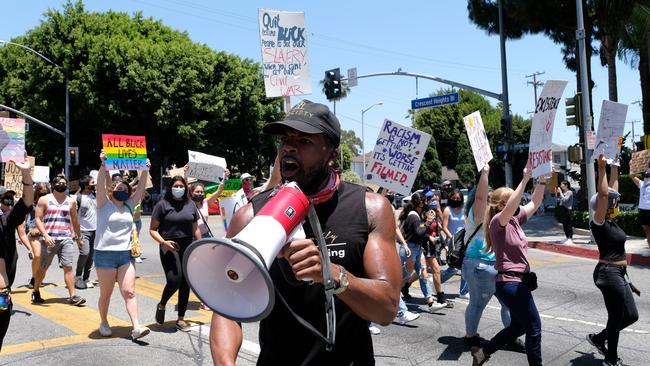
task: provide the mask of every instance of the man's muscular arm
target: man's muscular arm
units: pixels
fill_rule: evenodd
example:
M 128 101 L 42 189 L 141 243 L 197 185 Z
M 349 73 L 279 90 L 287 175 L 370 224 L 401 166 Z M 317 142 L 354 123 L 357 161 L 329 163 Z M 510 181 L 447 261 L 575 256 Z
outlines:
M 221 316 L 214 312 L 211 319 L 210 336 L 210 347 L 214 365 L 221 365 L 234 366 L 242 343 L 243 337 L 242 329 L 240 324 L 236 322 Z M 248 204 L 236 212 L 227 230 L 226 237 L 231 238 L 241 231 L 253 218 L 253 209 L 252 204 Z

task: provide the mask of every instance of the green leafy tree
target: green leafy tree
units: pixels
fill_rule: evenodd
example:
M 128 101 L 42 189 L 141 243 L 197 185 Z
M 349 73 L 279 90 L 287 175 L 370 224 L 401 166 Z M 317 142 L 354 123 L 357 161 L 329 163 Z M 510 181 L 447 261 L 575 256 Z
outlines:
M 0 101 L 48 122 L 60 129 L 64 130 L 64 80 L 67 73 L 71 98 L 71 145 L 80 147 L 80 165 L 89 169 L 97 166 L 102 133 L 144 135 L 147 139 L 148 154 L 153 164 L 152 172 L 155 178 L 161 167 L 186 164 L 189 149 L 225 157 L 231 169 L 261 175 L 274 160 L 276 147 L 273 138 L 260 133 L 264 123 L 281 119 L 281 99 L 266 99 L 259 63 L 223 52 L 216 52 L 204 45 L 193 43 L 187 33 L 179 32 L 139 13 L 131 15 L 111 11 L 100 13 L 86 11 L 81 1 L 73 3 L 68 1 L 61 11 L 48 10 L 40 25 L 11 41 L 34 48 L 63 67 L 56 68 L 18 47 L 0 47 L 0 84 L 6 86 L 0 89 Z M 35 127 L 27 135 L 27 148 L 41 164 L 48 163 L 56 169 L 62 166 L 63 141 L 47 130 Z
M 359 153 L 362 149 L 362 140 L 357 136 L 353 130 L 342 130 L 341 137 L 341 145 L 347 145 L 351 153 L 355 156 L 359 156 Z

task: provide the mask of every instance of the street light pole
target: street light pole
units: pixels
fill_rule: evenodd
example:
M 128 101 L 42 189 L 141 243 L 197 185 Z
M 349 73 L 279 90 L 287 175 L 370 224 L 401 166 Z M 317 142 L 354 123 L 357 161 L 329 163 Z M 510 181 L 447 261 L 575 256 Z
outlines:
M 365 112 L 366 112 L 375 106 L 379 105 L 383 105 L 383 101 L 380 101 L 376 103 L 367 108 L 362 110 L 361 113 L 362 141 L 362 145 L 363 167 L 363 173 L 362 180 L 365 185 L 366 173 L 366 159 L 365 148 L 364 127 L 364 116 Z
M 16 43 L 9 41 L 0 40 L 0 43 L 17 46 L 26 50 L 36 55 L 48 63 L 64 71 L 65 83 L 65 132 L 64 169 L 66 179 L 69 179 L 69 163 L 68 149 L 70 145 L 70 120 L 69 99 L 68 80 L 68 76 L 67 71 L 64 70 L 63 67 L 55 63 L 51 60 L 42 54 L 35 50 L 25 45 Z

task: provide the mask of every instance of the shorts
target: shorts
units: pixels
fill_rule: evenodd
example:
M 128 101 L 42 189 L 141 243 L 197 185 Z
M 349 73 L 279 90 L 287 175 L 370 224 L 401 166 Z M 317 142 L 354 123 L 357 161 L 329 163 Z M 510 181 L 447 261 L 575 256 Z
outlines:
M 650 226 L 650 210 L 640 209 L 639 210 L 639 221 L 641 225 L 643 225 Z
M 74 252 L 74 242 L 69 238 L 65 239 L 54 239 L 55 243 L 52 247 L 47 247 L 44 240 L 41 240 L 41 261 L 40 266 L 45 269 L 49 268 L 55 255 L 58 255 L 60 264 L 64 267 L 72 267 Z
M 117 251 L 95 250 L 93 258 L 94 264 L 96 269 L 117 269 L 122 266 L 134 262 L 134 259 L 131 255 L 131 250 L 123 251 Z

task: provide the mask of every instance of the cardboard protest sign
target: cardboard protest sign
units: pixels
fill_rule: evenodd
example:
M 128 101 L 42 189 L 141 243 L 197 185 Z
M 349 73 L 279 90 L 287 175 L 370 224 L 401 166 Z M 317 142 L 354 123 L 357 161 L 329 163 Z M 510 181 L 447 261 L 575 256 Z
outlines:
M 598 129 L 595 140 L 596 144 L 593 155 L 593 159 L 597 161 L 599 154 L 604 153 L 606 159 L 611 163 L 620 153 L 620 151 L 625 124 L 625 120 L 628 106 L 624 104 L 614 102 L 607 100 L 603 100 Z
M 115 135 L 111 134 L 102 134 L 103 147 L 106 153 L 106 168 L 109 170 L 147 170 L 146 165 L 147 158 L 146 141 L 144 136 Z
M 550 194 L 556 193 L 556 188 L 559 187 L 558 174 L 557 172 L 553 172 L 550 180 L 546 185 L 546 191 Z
M 229 197 L 220 199 L 219 203 L 225 231 L 227 229 L 236 211 L 248 203 L 246 196 L 242 189 L 241 189 L 233 195 Z
M 224 178 L 224 172 L 226 168 L 226 160 L 223 158 L 194 151 L 188 150 L 188 168 L 187 176 L 197 178 L 195 179 L 211 182 L 221 183 Z
M 46 183 L 50 182 L 50 167 L 48 166 L 34 166 L 33 169 L 33 181 L 37 183 Z
M 153 188 L 153 183 L 151 178 L 151 174 L 148 174 L 147 177 L 146 181 L 146 185 L 145 188 L 148 189 Z
M 412 186 L 431 138 L 429 134 L 403 126 L 386 118 L 379 134 L 373 154 L 367 165 L 365 181 L 391 190 L 404 195 L 410 194 Z
M 630 173 L 632 174 L 645 172 L 647 167 L 650 162 L 650 150 L 644 150 L 638 151 L 633 153 L 630 163 Z
M 260 42 L 262 54 L 262 65 L 266 97 L 273 97 L 299 95 L 306 95 L 312 93 L 309 64 L 307 58 L 307 33 L 305 23 L 305 14 L 301 12 L 287 12 L 263 9 L 259 9 L 259 24 Z
M 468 136 L 478 171 L 482 170 L 486 163 L 492 160 L 493 156 L 490 148 L 489 143 L 481 116 L 480 111 L 477 111 L 463 118 L 464 123 Z
M 227 179 L 224 184 L 224 188 L 220 195 L 220 199 L 229 197 L 233 195 L 242 188 L 241 180 L 237 178 L 233 179 Z
M 566 81 L 556 80 L 549 80 L 546 83 L 537 101 L 531 129 L 528 160 L 532 170 L 532 176 L 536 177 L 551 173 L 552 169 L 552 142 L 554 121 L 557 110 L 560 104 L 562 95 L 567 83 Z
M 4 187 L 8 189 L 16 192 L 16 197 L 22 197 L 23 188 L 22 181 L 22 174 L 21 169 L 16 166 L 13 162 L 6 162 L 4 168 Z M 28 156 L 29 161 L 31 166 L 31 175 L 34 176 L 35 162 L 35 157 Z
M 8 162 L 11 160 L 21 163 L 25 161 L 25 120 L 16 118 L 0 118 L 0 157 L 2 162 Z

